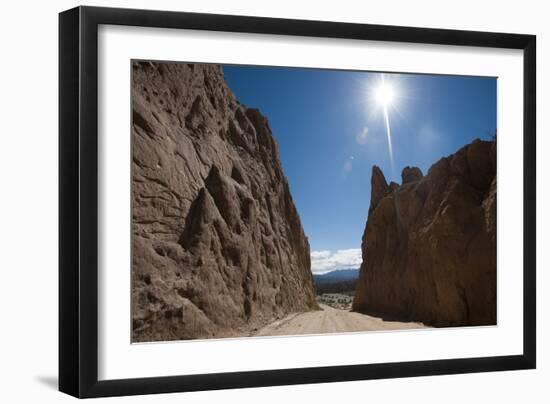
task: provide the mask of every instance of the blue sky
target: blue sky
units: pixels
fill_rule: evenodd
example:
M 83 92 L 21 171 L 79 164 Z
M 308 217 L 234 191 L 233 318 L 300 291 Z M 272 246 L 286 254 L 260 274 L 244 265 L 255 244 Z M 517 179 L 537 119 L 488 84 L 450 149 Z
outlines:
M 496 128 L 496 78 L 402 74 L 384 74 L 384 83 L 393 93 L 392 101 L 386 105 L 392 141 L 393 163 L 390 157 L 387 132 L 382 104 L 378 92 L 382 78 L 380 73 L 358 72 L 312 69 L 243 66 L 224 66 L 223 71 L 227 82 L 239 101 L 249 107 L 257 108 L 267 117 L 278 144 L 284 170 L 312 250 L 312 270 L 319 273 L 334 269 L 357 267 L 360 262 L 360 246 L 370 202 L 370 178 L 373 164 L 380 166 L 388 181 L 401 182 L 400 173 L 404 166 L 418 166 L 425 173 L 433 163 L 477 138 L 487 139 Z

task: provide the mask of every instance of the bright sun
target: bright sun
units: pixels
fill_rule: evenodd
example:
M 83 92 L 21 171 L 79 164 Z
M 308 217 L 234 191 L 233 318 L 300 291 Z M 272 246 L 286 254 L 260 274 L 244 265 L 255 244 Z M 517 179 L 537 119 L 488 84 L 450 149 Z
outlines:
M 379 86 L 376 90 L 375 96 L 378 103 L 382 105 L 385 109 L 386 108 L 391 105 L 395 97 L 395 93 L 393 87 L 389 84 L 382 81 Z

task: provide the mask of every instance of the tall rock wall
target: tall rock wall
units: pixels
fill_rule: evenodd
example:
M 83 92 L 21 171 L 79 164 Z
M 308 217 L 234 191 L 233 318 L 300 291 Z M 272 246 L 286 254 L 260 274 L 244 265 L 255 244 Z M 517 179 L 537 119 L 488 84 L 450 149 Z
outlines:
M 309 310 L 317 307 L 310 268 L 309 246 L 280 163 L 277 146 L 267 121 L 258 110 L 245 107 L 239 103 L 226 85 L 221 68 L 215 65 L 135 62 L 132 67 L 132 123 L 133 155 L 132 170 L 133 258 L 132 295 L 133 341 L 150 341 L 242 335 L 290 312 Z
M 423 176 L 419 169 L 407 167 L 403 170 L 401 187 L 394 183 L 388 185 L 380 169 L 375 166 L 372 172 L 372 188 L 371 203 L 362 243 L 363 262 L 361 266 L 358 286 L 353 303 L 353 310 L 381 315 L 401 320 L 419 321 L 437 326 L 482 325 L 496 324 L 496 143 L 477 140 L 453 154 L 440 160 L 430 168 L 427 175 Z

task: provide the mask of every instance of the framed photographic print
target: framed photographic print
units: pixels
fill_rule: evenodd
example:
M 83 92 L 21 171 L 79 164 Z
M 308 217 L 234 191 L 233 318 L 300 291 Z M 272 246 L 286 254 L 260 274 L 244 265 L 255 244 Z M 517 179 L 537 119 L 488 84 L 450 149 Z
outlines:
M 80 7 L 60 13 L 60 324 L 59 389 L 78 398 L 477 372 L 535 368 L 535 315 L 535 36 L 526 35 L 171 12 Z

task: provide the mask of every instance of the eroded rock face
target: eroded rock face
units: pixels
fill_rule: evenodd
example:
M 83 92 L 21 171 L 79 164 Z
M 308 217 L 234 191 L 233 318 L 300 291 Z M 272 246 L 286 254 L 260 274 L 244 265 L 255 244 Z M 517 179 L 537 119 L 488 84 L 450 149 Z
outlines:
M 291 312 L 309 310 L 317 307 L 310 268 L 309 246 L 282 170 L 276 144 L 266 119 L 256 110 L 241 105 L 226 85 L 221 68 L 213 65 L 137 62 L 133 64 L 133 126 L 132 208 L 133 216 L 133 341 L 151 341 L 244 335 L 254 329 Z
M 396 319 L 418 321 L 438 326 L 475 325 L 496 324 L 496 143 L 477 140 L 452 155 L 441 159 L 431 167 L 427 175 L 423 176 L 419 169 L 408 167 L 402 171 L 402 186 L 388 186 L 379 167 L 373 167 L 371 204 L 362 244 L 363 260 L 352 310 L 379 314 Z

